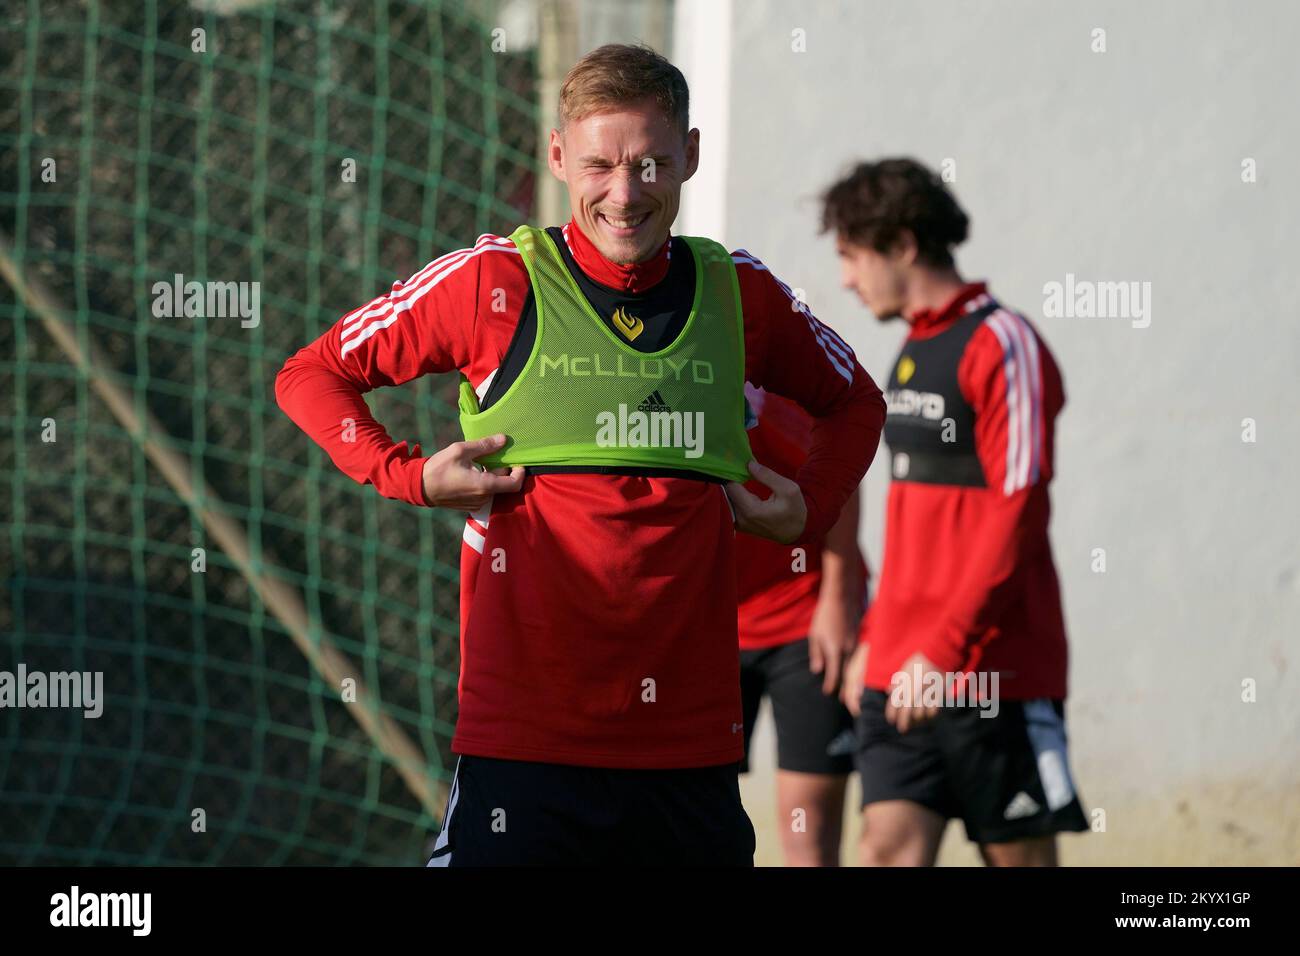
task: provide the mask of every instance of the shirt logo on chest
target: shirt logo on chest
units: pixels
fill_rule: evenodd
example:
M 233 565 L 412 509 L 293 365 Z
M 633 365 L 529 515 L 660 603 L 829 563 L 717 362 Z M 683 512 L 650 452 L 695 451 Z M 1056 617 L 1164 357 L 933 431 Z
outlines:
M 916 367 L 915 361 L 909 356 L 904 356 L 900 361 L 898 367 L 898 380 L 899 384 L 906 384 L 914 374 Z
M 942 394 L 927 392 L 920 392 L 910 389 L 890 389 L 884 393 L 888 415 L 921 418 L 931 422 L 943 419 L 945 411 L 945 400 Z
M 623 307 L 617 307 L 611 317 L 612 325 L 629 341 L 633 341 L 643 332 L 644 326 L 640 319 L 626 313 Z

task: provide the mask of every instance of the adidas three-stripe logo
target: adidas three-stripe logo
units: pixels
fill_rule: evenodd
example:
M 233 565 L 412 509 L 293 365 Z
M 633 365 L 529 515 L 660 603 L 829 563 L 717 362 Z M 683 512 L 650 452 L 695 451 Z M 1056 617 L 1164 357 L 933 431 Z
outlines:
M 672 410 L 663 398 L 657 388 L 638 406 L 638 410 L 644 412 L 668 412 Z
M 1003 815 L 1004 819 L 1011 820 L 1032 816 L 1040 812 L 1041 806 L 1029 795 L 1023 791 L 1019 791 L 1005 809 Z

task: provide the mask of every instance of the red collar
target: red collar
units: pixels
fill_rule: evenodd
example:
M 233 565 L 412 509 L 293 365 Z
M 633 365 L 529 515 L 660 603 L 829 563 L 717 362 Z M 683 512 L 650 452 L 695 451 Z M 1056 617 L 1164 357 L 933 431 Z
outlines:
M 938 309 L 920 309 L 909 316 L 912 334 L 930 335 L 936 332 L 961 314 L 965 305 L 978 295 L 985 294 L 987 290 L 985 281 L 966 283 L 948 302 Z
M 630 264 L 617 264 L 605 258 L 572 219 L 563 228 L 564 238 L 575 261 L 585 274 L 594 281 L 609 288 L 623 292 L 641 293 L 657 284 L 667 275 L 670 256 L 670 241 L 666 240 L 657 252 L 647 260 Z

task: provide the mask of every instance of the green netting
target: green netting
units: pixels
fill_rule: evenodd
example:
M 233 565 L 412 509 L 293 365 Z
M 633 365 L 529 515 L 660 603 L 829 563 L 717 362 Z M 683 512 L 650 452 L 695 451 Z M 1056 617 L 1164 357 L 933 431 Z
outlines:
M 78 0 L 6 3 L 0 57 L 0 223 L 16 272 L 44 285 L 82 346 L 93 345 L 138 415 L 155 415 L 164 432 L 151 437 L 183 458 L 195 486 L 207 486 L 247 537 L 254 567 L 298 590 L 321 637 L 347 656 L 383 711 L 423 753 L 425 781 L 449 779 L 449 739 L 455 719 L 458 517 L 385 500 L 341 475 L 274 405 L 273 380 L 285 357 L 345 313 L 441 253 L 531 218 L 536 150 L 535 62 L 530 54 L 492 51 L 492 4 L 353 2 L 97 3 Z M 103 671 L 106 703 L 99 720 L 65 709 L 0 709 L 0 863 L 419 863 L 438 823 L 267 606 L 122 424 L 10 282 L 0 285 L 0 670 Z M 438 447 L 455 437 L 455 382 L 435 378 L 367 397 L 394 437 Z M 237 317 L 154 318 L 152 285 L 179 273 L 187 280 L 261 283 L 261 322 L 247 329 Z M 192 571 L 192 548 L 206 548 L 207 571 Z M 342 162 L 356 159 L 356 183 L 343 182 Z M 192 831 L 194 809 L 205 811 L 207 832 Z M 194 29 L 204 30 L 207 52 L 193 50 Z M 53 159 L 56 181 L 41 179 Z

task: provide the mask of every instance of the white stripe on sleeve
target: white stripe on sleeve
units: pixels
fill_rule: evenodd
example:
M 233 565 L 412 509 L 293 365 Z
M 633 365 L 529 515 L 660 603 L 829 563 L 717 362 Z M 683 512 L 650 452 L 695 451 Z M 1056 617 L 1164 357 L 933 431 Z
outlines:
M 831 364 L 844 379 L 851 383 L 853 379 L 854 354 L 851 348 L 832 330 L 815 317 L 806 304 L 797 298 L 789 286 L 773 274 L 773 278 L 792 303 L 793 311 L 798 311 L 803 315 L 813 335 Z M 762 262 L 742 249 L 732 255 L 733 264 L 746 264 L 758 271 L 771 272 Z
M 1038 480 L 1042 438 L 1041 383 L 1037 345 L 1032 330 L 1023 319 L 1004 309 L 1000 309 L 985 320 L 1002 345 L 1007 408 L 1007 464 L 1003 491 L 1008 495 Z
M 1020 450 L 1024 440 L 1021 424 L 1021 395 L 1019 387 L 1019 378 L 1015 358 L 1016 347 L 1002 324 L 996 321 L 996 314 L 985 320 L 1000 342 L 1003 352 L 1003 367 L 1007 413 L 1007 441 L 1004 484 L 1003 493 L 1010 496 L 1015 489 L 1020 460 Z
M 421 283 L 408 291 L 404 291 L 395 298 L 390 295 L 377 304 L 373 303 L 359 314 L 353 313 L 347 317 L 341 335 L 340 356 L 344 356 L 381 330 L 390 326 L 405 314 L 431 289 L 468 262 L 485 252 L 495 251 L 519 254 L 519 250 L 508 239 L 486 236 L 471 250 L 462 250 L 437 260 L 420 272 Z

